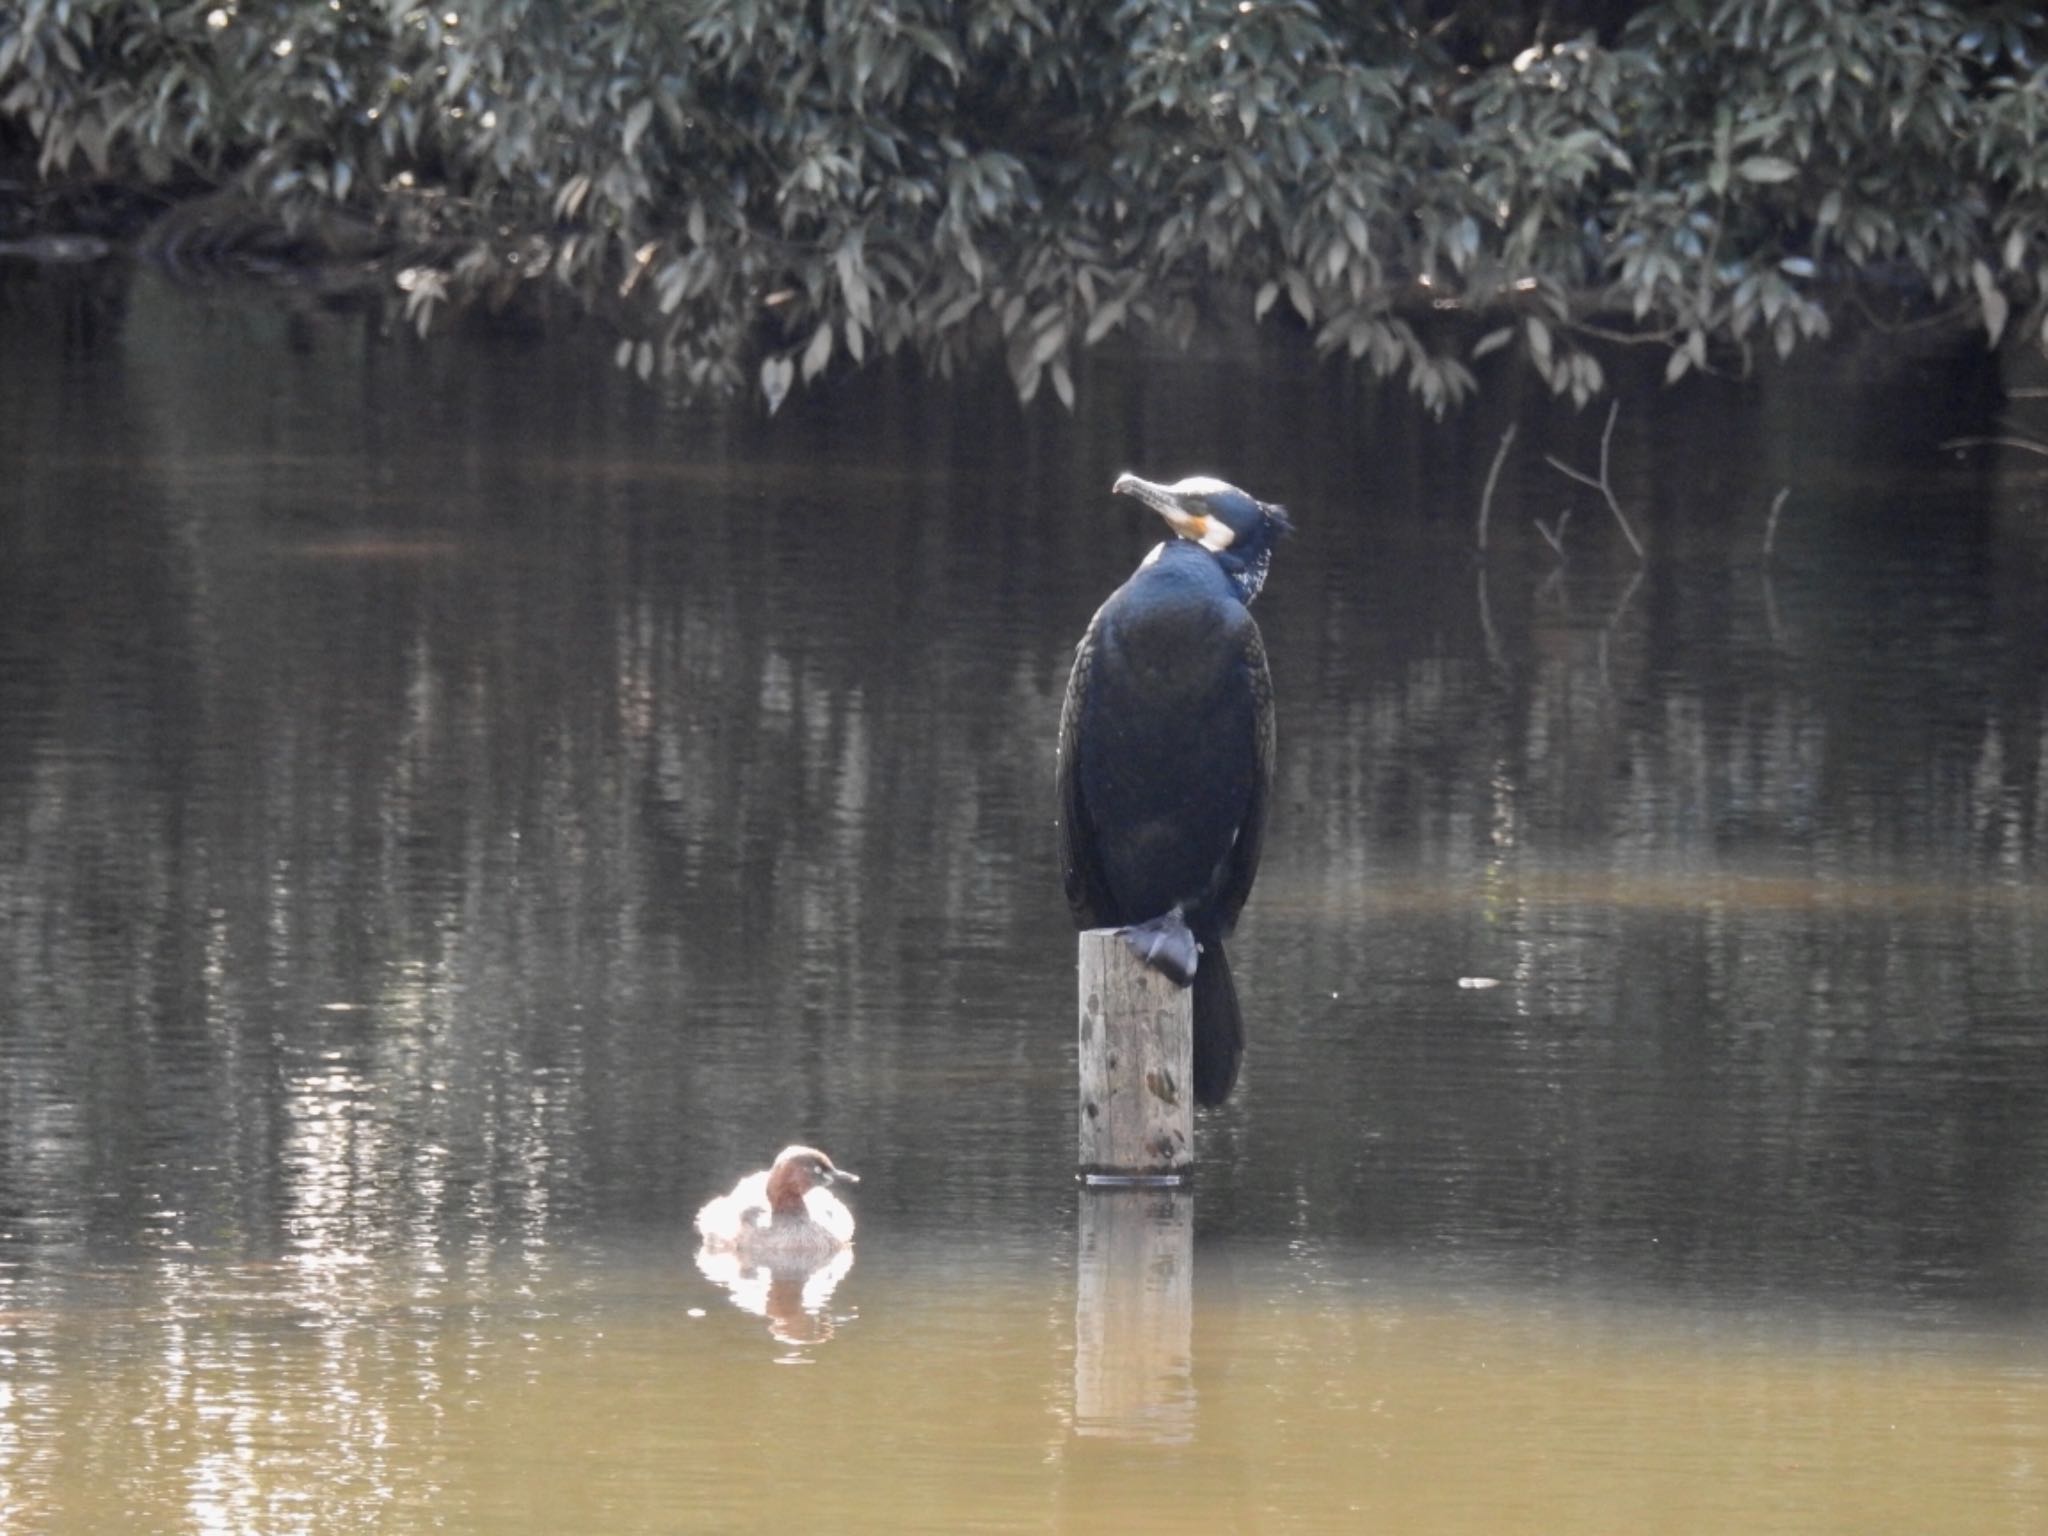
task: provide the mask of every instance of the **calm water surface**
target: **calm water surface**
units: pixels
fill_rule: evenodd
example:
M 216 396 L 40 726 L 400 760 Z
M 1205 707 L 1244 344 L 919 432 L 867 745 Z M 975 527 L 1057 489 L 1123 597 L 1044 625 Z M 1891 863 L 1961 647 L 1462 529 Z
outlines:
M 1753 385 L 1626 393 L 1612 475 L 1651 544 L 1640 570 L 1596 497 L 1543 463 L 1596 464 L 1601 422 L 1503 389 L 1442 428 L 1282 350 L 1254 358 L 1104 356 L 1085 378 L 1082 417 L 1013 407 L 1000 384 L 875 375 L 758 418 L 678 410 L 607 368 L 602 343 L 497 336 L 417 347 L 316 308 L 106 279 L 107 294 L 26 280 L 0 290 L 0 1520 L 12 1531 L 1395 1530 L 1406 1532 L 2038 1532 L 2048 1523 L 2048 831 L 2048 482 L 2030 462 L 1937 449 L 2001 419 L 1982 360 L 1835 364 Z M 1265 869 L 1231 953 L 1254 1038 L 1238 1095 L 1200 1123 L 1195 1195 L 1082 1201 L 1073 1188 L 1073 946 L 1053 864 L 1051 750 L 1072 642 L 1157 533 L 1106 488 L 1120 469 L 1221 472 L 1296 510 L 1260 612 L 1280 697 L 1282 773 Z M 858 1261 L 841 1275 L 723 1284 L 694 1260 L 694 1206 L 798 1137 L 862 1172 Z M 1481 484 L 1505 424 L 1520 421 L 1480 562 L 1471 549 Z M 1561 563 L 1535 528 L 1568 512 Z M 1770 562 L 1765 516 L 1790 487 Z

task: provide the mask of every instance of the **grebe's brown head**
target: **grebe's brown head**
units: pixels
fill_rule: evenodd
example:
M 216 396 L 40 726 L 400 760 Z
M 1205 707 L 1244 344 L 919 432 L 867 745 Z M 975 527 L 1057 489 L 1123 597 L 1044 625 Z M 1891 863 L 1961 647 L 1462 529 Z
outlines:
M 793 1145 L 780 1152 L 770 1171 L 767 1184 L 769 1205 L 773 1211 L 799 1213 L 804 1210 L 804 1196 L 809 1190 L 841 1182 L 859 1183 L 858 1175 L 836 1166 L 824 1152 L 807 1146 Z

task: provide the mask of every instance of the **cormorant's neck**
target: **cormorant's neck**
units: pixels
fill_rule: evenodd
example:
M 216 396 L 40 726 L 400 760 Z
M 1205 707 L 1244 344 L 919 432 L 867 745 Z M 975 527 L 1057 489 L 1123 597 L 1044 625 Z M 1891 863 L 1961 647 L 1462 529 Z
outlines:
M 1262 590 L 1269 571 L 1272 555 L 1271 548 L 1262 546 L 1245 558 L 1228 549 L 1213 556 L 1230 578 L 1242 601 L 1249 606 Z
M 1212 560 L 1230 580 L 1240 600 L 1248 606 L 1262 589 L 1270 566 L 1272 553 L 1270 548 L 1261 548 L 1248 559 L 1233 550 L 1211 551 L 1182 538 L 1170 538 L 1155 546 L 1141 562 L 1140 569 L 1155 565 L 1170 553 L 1176 558 L 1206 558 Z

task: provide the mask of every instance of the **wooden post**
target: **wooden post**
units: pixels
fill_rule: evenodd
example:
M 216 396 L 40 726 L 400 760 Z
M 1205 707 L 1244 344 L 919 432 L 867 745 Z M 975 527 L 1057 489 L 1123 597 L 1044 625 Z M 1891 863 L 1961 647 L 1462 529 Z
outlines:
M 1092 1185 L 1183 1184 L 1192 1172 L 1192 992 L 1145 966 L 1115 929 L 1093 929 L 1079 935 L 1079 1171 L 1084 1182 Z

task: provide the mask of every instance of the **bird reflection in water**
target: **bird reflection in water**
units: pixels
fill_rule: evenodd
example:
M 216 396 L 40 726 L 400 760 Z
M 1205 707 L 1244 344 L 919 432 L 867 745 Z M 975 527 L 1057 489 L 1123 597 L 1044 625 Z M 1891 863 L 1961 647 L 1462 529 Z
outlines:
M 704 1276 L 725 1290 L 734 1305 L 767 1321 L 771 1337 L 784 1344 L 818 1344 L 833 1336 L 838 1321 L 827 1309 L 832 1293 L 854 1266 L 854 1253 L 846 1246 L 818 1264 L 753 1262 L 730 1250 L 706 1247 L 700 1248 L 695 1259 Z

